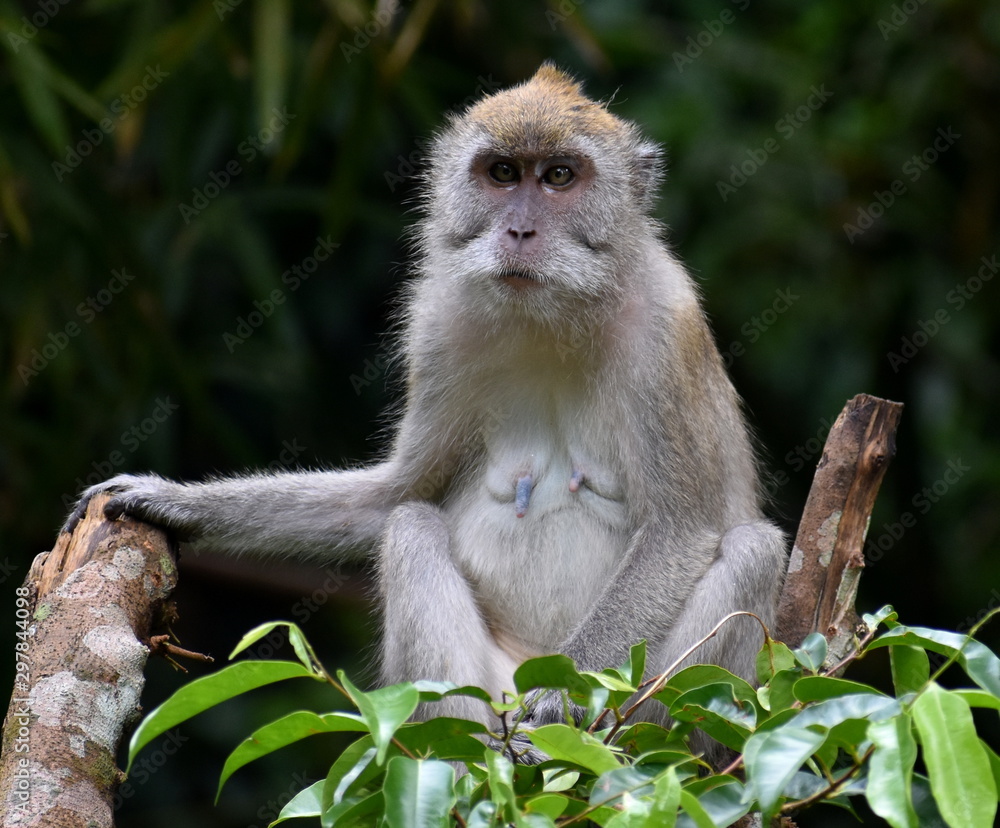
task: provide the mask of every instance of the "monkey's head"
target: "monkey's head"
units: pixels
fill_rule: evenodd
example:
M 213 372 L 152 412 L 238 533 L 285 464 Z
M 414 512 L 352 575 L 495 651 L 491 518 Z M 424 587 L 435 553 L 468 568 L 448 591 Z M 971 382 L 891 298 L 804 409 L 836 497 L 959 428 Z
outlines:
M 651 237 L 649 213 L 661 176 L 659 148 L 642 139 L 633 125 L 611 114 L 605 105 L 585 97 L 580 84 L 547 62 L 525 83 L 484 98 L 453 119 L 435 142 L 427 174 L 426 217 L 419 232 L 428 270 L 457 282 L 490 310 L 515 309 L 546 318 L 580 310 L 585 303 L 605 305 L 609 296 L 622 292 L 618 281 L 641 240 Z

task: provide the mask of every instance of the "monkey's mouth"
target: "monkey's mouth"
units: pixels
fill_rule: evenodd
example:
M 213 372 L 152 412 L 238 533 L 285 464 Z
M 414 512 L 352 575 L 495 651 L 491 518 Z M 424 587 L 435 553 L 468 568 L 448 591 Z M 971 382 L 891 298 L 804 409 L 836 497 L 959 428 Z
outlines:
M 541 285 L 541 280 L 537 274 L 527 269 L 512 267 L 506 267 L 495 273 L 495 278 L 502 283 L 516 290 L 520 290 L 529 289 L 533 286 Z

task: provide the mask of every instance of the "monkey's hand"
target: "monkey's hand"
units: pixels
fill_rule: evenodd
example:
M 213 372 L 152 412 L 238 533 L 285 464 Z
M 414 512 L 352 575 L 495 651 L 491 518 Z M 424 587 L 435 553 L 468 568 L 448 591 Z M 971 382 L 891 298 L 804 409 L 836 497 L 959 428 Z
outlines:
M 112 496 L 104 508 L 105 517 L 110 520 L 126 515 L 170 530 L 178 535 L 180 539 L 189 539 L 193 529 L 191 517 L 184 504 L 185 486 L 152 474 L 133 475 L 123 474 L 86 489 L 65 522 L 62 531 L 71 532 L 83 517 L 92 498 L 99 493 L 108 493 Z

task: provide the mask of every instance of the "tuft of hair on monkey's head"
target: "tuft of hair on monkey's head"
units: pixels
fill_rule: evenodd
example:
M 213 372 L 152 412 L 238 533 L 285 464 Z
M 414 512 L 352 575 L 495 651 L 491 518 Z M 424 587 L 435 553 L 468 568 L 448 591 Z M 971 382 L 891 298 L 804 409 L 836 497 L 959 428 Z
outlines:
M 606 103 L 589 98 L 584 93 L 582 83 L 550 61 L 545 61 L 531 78 L 519 84 L 492 94 L 472 104 L 463 112 L 452 115 L 448 129 L 438 138 L 438 147 L 449 142 L 449 135 L 468 136 L 468 140 L 488 136 L 497 154 L 551 156 L 583 150 L 597 162 L 607 159 L 626 166 L 630 175 L 631 192 L 637 199 L 636 206 L 647 212 L 651 209 L 663 176 L 661 148 L 644 139 L 635 124 L 611 114 Z
M 635 125 L 611 113 L 605 103 L 586 97 L 580 83 L 551 63 L 544 63 L 528 81 L 487 96 L 452 117 L 434 142 L 425 177 L 424 217 L 418 232 L 425 273 L 445 273 L 450 283 L 467 286 L 476 306 L 493 312 L 515 307 L 535 318 L 564 319 L 595 303 L 607 309 L 609 296 L 622 294 L 621 274 L 643 270 L 639 258 L 658 234 L 649 214 L 662 176 L 660 147 L 644 139 Z
M 528 149 L 540 154 L 553 154 L 577 137 L 584 136 L 598 140 L 621 141 L 633 138 L 634 128 L 609 112 L 604 104 L 587 98 L 580 83 L 551 63 L 544 63 L 528 81 L 479 101 L 468 110 L 466 117 L 475 123 L 484 124 L 499 145 L 510 150 Z

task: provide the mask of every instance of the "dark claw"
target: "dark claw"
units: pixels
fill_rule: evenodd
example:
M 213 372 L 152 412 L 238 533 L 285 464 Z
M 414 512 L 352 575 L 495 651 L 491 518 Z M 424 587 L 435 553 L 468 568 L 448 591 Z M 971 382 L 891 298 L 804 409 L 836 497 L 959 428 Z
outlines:
M 126 512 L 125 503 L 123 498 L 114 498 L 105 503 L 104 512 L 105 518 L 112 521 L 118 519 Z
M 67 518 L 61 530 L 64 533 L 72 533 L 85 514 L 89 502 L 89 498 L 81 498 L 81 499 Z

